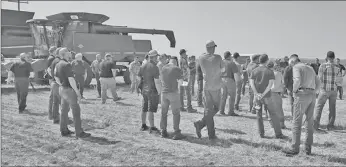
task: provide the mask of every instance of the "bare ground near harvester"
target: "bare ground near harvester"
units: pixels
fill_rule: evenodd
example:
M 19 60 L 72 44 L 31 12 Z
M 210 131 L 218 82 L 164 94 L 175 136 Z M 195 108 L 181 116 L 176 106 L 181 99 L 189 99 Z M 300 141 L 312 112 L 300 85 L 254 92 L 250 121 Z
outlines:
M 159 136 L 140 131 L 141 96 L 128 93 L 128 86 L 121 85 L 118 90 L 123 100 L 114 103 L 110 98 L 103 106 L 99 98 L 97 100 L 95 90 L 86 90 L 84 95 L 87 99 L 81 105 L 82 125 L 85 131 L 92 134 L 91 138 L 77 140 L 73 137 L 60 137 L 59 125 L 53 124 L 48 118 L 47 111 L 49 91 L 43 91 L 29 92 L 27 106 L 28 112 L 24 114 L 18 114 L 15 92 L 1 94 L 1 100 L 2 118 L 1 122 L 2 146 L 2 160 L 1 165 L 6 166 L 22 165 L 27 166 L 41 165 L 64 166 L 86 166 L 125 165 L 138 166 L 151 165 L 155 166 L 188 165 L 206 166 L 221 165 L 305 165 L 323 165 L 327 166 L 346 165 L 346 101 L 337 100 L 337 116 L 336 120 L 337 130 L 314 134 L 313 155 L 308 157 L 302 153 L 294 158 L 284 156 L 281 152 L 282 148 L 289 145 L 291 137 L 291 126 L 287 100 L 284 98 L 284 106 L 287 129 L 282 131 L 290 139 L 282 140 L 273 138 L 274 134 L 267 120 L 265 122 L 266 138 L 261 139 L 257 133 L 256 116 L 245 111 L 247 107 L 248 96 L 244 95 L 241 106 L 244 111 L 240 112 L 241 117 L 232 117 L 216 115 L 215 119 L 216 133 L 219 139 L 210 142 L 207 137 L 207 131 L 203 130 L 201 140 L 196 137 L 193 122 L 201 118 L 203 114 L 203 108 L 197 108 L 199 113 L 190 113 L 182 112 L 180 126 L 182 133 L 188 137 L 179 141 L 161 138 Z M 325 126 L 328 116 L 328 102 L 322 116 L 321 124 Z M 172 115 L 169 111 L 168 124 L 168 131 L 172 133 Z M 159 111 L 155 116 L 155 124 L 159 128 L 160 118 L 160 106 Z M 74 131 L 73 123 L 68 127 Z M 306 134 L 302 133 L 302 143 Z M 69 118 L 72 120 L 71 111 Z M 192 106 L 196 106 L 195 100 Z

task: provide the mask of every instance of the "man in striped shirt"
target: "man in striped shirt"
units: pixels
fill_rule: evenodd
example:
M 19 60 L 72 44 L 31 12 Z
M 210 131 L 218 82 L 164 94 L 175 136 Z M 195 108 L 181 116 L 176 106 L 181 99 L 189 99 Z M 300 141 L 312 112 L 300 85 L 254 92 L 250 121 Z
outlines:
M 334 52 L 330 51 L 327 54 L 327 62 L 323 64 L 319 67 L 318 74 L 318 78 L 320 79 L 321 83 L 320 92 L 317 101 L 317 105 L 314 112 L 314 126 L 315 130 L 318 130 L 320 124 L 320 120 L 323 108 L 327 100 L 329 100 L 329 121 L 327 126 L 327 130 L 330 130 L 334 128 L 334 125 L 336 113 L 336 105 L 337 91 L 337 87 L 336 83 L 337 73 L 339 70 L 338 66 L 334 63 L 335 56 Z

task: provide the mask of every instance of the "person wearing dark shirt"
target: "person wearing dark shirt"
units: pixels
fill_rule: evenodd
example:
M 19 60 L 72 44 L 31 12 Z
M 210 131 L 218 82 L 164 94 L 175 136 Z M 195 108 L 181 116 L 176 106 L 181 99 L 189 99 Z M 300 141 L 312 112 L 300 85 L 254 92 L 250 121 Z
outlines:
M 294 101 L 292 89 L 293 89 L 293 67 L 290 63 L 289 66 L 286 67 L 284 71 L 283 77 L 284 79 L 284 83 L 285 89 L 287 89 L 288 98 L 290 106 L 291 114 L 293 117 L 293 107 Z M 298 59 L 296 60 L 300 62 L 300 61 L 297 54 L 293 54 L 291 55 L 292 59 L 294 57 Z
M 183 138 L 184 137 L 181 133 L 181 130 L 179 129 L 180 119 L 180 100 L 178 88 L 182 83 L 183 82 L 182 77 L 182 70 L 175 64 L 177 63 L 175 59 L 170 59 L 170 60 L 169 64 L 163 66 L 161 72 L 162 87 L 161 96 L 161 120 L 160 124 L 161 132 L 161 136 L 164 138 L 168 137 L 167 130 L 167 114 L 169 109 L 169 105 L 171 105 L 171 107 L 173 115 L 173 123 L 174 133 L 173 140 L 178 140 Z
M 101 54 L 97 54 L 96 56 L 96 60 L 93 61 L 91 65 L 92 73 L 93 71 L 96 80 L 96 84 L 98 93 L 98 98 L 101 98 L 101 90 L 100 75 L 100 64 L 103 60 L 102 59 Z
M 74 121 L 73 119 L 75 129 L 76 137 L 79 138 L 85 138 L 90 136 L 90 133 L 85 133 L 82 128 L 81 125 L 80 107 L 79 102 L 81 100 L 81 96 L 76 84 L 76 82 L 74 78 L 71 64 L 67 61 L 71 58 L 71 54 L 66 47 L 59 50 L 59 54 L 63 60 L 56 64 L 54 72 L 54 76 L 56 81 L 60 86 L 59 91 L 61 99 L 61 104 L 60 127 L 60 131 L 62 136 L 68 136 L 74 133 L 68 129 L 68 113 L 71 108 Z
M 113 60 L 111 55 L 110 54 L 106 54 L 105 56 L 105 60 L 100 63 L 100 74 L 101 92 L 101 98 L 102 104 L 105 104 L 107 97 L 107 91 L 109 88 L 112 94 L 113 100 L 113 101 L 117 101 L 121 99 L 122 98 L 118 97 L 116 90 L 116 79 L 115 81 L 116 73 L 116 65 Z
M 154 113 L 156 113 L 158 108 L 159 96 L 155 84 L 159 78 L 159 69 L 157 65 L 157 58 L 159 55 L 157 51 L 155 50 L 151 50 L 148 55 L 148 61 L 144 64 L 142 65 L 138 74 L 139 80 L 142 80 L 142 83 L 140 87 L 143 98 L 142 109 L 142 113 L 141 117 L 142 119 L 142 123 L 141 130 L 144 131 L 149 129 L 149 133 L 158 132 L 160 131 L 154 126 Z M 146 122 L 146 117 L 148 111 L 148 117 L 150 125 L 150 128 L 147 127 Z
M 189 63 L 188 65 L 190 72 L 189 79 L 191 83 L 191 92 L 192 96 L 195 96 L 195 89 L 196 73 L 196 63 L 195 56 L 191 56 L 189 59 Z
M 255 100 L 257 105 L 258 103 L 259 108 L 255 107 L 257 115 L 258 130 L 259 132 L 260 137 L 263 138 L 265 133 L 264 128 L 262 114 L 262 105 L 266 105 L 270 116 L 275 133 L 276 138 L 284 138 L 280 125 L 279 119 L 275 111 L 275 107 L 273 104 L 271 97 L 271 93 L 270 91 L 273 85 L 275 78 L 274 72 L 267 67 L 269 60 L 268 56 L 266 54 L 262 54 L 259 59 L 260 65 L 252 71 L 250 77 L 250 81 L 251 87 L 255 95 Z
M 198 107 L 204 107 L 203 102 L 203 74 L 201 70 L 201 65 L 200 67 L 199 63 L 196 63 L 197 79 L 198 90 L 196 91 L 198 91 L 197 94 L 197 99 Z
M 47 67 L 50 67 L 56 56 L 55 56 L 57 48 L 58 47 L 52 46 L 49 48 L 49 55 L 47 59 Z
M 225 66 L 225 70 L 222 75 L 223 86 L 222 87 L 222 95 L 220 106 L 220 113 L 221 115 L 225 115 L 225 111 L 224 113 L 226 103 L 228 96 L 230 96 L 229 101 L 228 115 L 231 116 L 240 116 L 234 112 L 234 106 L 236 94 L 236 80 L 239 80 L 240 76 L 237 65 L 232 61 L 231 57 L 231 53 L 227 50 L 224 54 L 224 59 L 223 61 Z
M 248 74 L 246 70 L 247 67 L 250 62 L 250 58 L 247 58 L 246 61 L 246 63 L 242 65 L 242 67 L 243 73 L 242 71 L 243 78 L 242 89 L 241 91 L 243 92 L 241 92 L 243 96 L 245 95 L 245 91 L 246 85 L 248 82 Z
M 49 104 L 48 115 L 50 120 L 53 120 L 54 125 L 59 123 L 59 107 L 60 103 L 59 88 L 59 84 L 57 84 L 57 83 L 54 76 L 55 68 L 56 64 L 60 62 L 61 59 L 59 55 L 57 54 L 60 52 L 55 52 L 54 57 L 55 55 L 55 58 L 48 69 L 50 71 L 48 71 L 52 78 L 50 83 L 51 87 L 50 97 Z
M 15 88 L 17 92 L 17 99 L 19 107 L 19 113 L 23 113 L 27 105 L 26 104 L 27 97 L 28 93 L 29 81 L 29 77 L 31 80 L 34 76 L 33 70 L 30 62 L 31 58 L 29 54 L 25 53 L 21 53 L 20 56 L 20 60 L 22 60 L 11 65 L 8 75 L 8 82 L 9 82 L 14 79 L 15 84 Z
M 181 49 L 179 53 L 180 55 L 179 67 L 183 72 L 183 80 L 187 82 L 188 82 L 188 86 L 183 86 L 181 85 L 179 89 L 180 91 L 180 97 L 181 107 L 181 111 L 186 111 L 186 109 L 184 107 L 184 96 L 186 93 L 187 103 L 187 110 L 189 113 L 193 113 L 197 112 L 197 110 L 192 108 L 191 101 L 191 86 L 192 82 L 189 79 L 190 74 L 190 70 L 188 64 L 186 51 L 185 49 Z
M 251 78 L 251 74 L 254 69 L 258 67 L 259 61 L 259 56 L 261 55 L 256 54 L 251 57 L 251 61 L 248 65 L 246 70 L 248 75 L 249 79 Z M 251 87 L 251 84 L 249 84 L 249 112 L 254 113 L 252 114 L 256 114 L 255 110 L 253 110 L 253 106 L 254 94 Z
M 311 63 L 311 65 L 313 68 L 316 74 L 318 74 L 319 68 L 321 64 L 320 63 L 318 58 L 316 58 L 316 62 L 315 63 Z
M 85 61 L 84 63 L 83 56 L 81 53 L 79 53 L 75 55 L 75 61 L 74 59 L 71 63 L 73 72 L 74 72 L 74 76 L 77 84 L 78 89 L 79 88 L 82 98 L 85 98 L 83 97 L 84 87 L 84 83 L 86 79 L 87 75 L 87 71 L 86 67 L 87 65 Z
M 336 60 L 336 64 L 339 68 L 340 69 L 338 73 L 337 74 L 337 81 L 336 79 L 337 91 L 339 92 L 339 96 L 340 100 L 342 100 L 343 94 L 343 78 L 346 74 L 346 70 L 345 65 L 344 67 L 341 63 L 340 65 L 340 60 L 338 57 Z

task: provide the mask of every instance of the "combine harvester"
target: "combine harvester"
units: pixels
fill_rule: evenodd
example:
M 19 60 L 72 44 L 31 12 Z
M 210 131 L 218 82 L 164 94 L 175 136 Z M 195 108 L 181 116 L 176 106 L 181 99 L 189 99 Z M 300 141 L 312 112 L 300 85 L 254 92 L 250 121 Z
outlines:
M 145 54 L 152 49 L 151 40 L 133 40 L 129 34 L 137 33 L 138 34 L 158 34 L 166 36 L 170 42 L 170 47 L 174 48 L 176 43 L 173 31 L 167 30 L 144 29 L 136 28 L 131 28 L 124 26 L 114 26 L 102 24 L 110 18 L 107 15 L 87 13 L 77 12 L 75 13 L 61 13 L 45 17 L 48 19 L 30 19 L 26 21 L 32 35 L 31 39 L 32 39 L 33 46 L 30 51 L 35 55 L 33 57 L 35 61 L 32 64 L 35 72 L 39 72 L 37 76 L 36 80 L 43 80 L 43 72 L 47 67 L 48 49 L 52 46 L 65 47 L 74 52 L 83 54 L 83 60 L 87 62 L 90 65 L 92 61 L 96 59 L 96 54 L 100 53 L 103 57 L 107 53 L 113 54 L 113 60 L 117 63 L 116 68 L 118 71 L 117 76 L 123 76 L 125 83 L 130 84 L 131 82 L 127 65 L 120 65 L 125 63 L 128 64 L 133 61 L 134 57 L 138 56 L 140 60 L 144 60 Z M 84 86 L 89 86 L 93 76 L 90 66 L 87 66 L 88 70 L 88 75 Z

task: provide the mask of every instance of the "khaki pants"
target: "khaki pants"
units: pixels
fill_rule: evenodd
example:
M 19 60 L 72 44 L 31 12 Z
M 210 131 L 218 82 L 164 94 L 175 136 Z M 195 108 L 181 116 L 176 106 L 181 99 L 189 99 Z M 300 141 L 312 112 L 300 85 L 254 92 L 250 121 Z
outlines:
M 104 103 L 106 101 L 107 97 L 107 90 L 110 89 L 114 100 L 116 100 L 118 97 L 116 90 L 116 81 L 113 77 L 111 78 L 106 78 L 102 77 L 100 78 L 101 86 L 101 95 L 102 103 Z
M 51 81 L 50 86 L 51 84 L 51 90 L 49 100 L 49 108 L 48 113 L 49 119 L 53 119 L 54 121 L 59 120 L 59 111 L 60 99 L 59 90 L 59 86 L 56 81 Z
M 292 149 L 295 151 L 299 152 L 300 142 L 301 132 L 302 120 L 304 113 L 306 116 L 306 120 L 307 126 L 305 146 L 310 148 L 313 142 L 313 118 L 314 110 L 316 99 L 315 91 L 309 90 L 304 90 L 306 91 L 296 93 L 292 96 L 294 96 L 294 103 L 293 120 L 292 135 L 293 133 L 292 142 Z
M 160 128 L 163 130 L 167 130 L 167 116 L 169 108 L 170 104 L 171 106 L 171 107 L 173 115 L 173 126 L 175 133 L 180 132 L 179 126 L 180 122 L 180 99 L 179 94 L 178 92 L 175 92 L 171 93 L 161 93 L 161 117 Z

